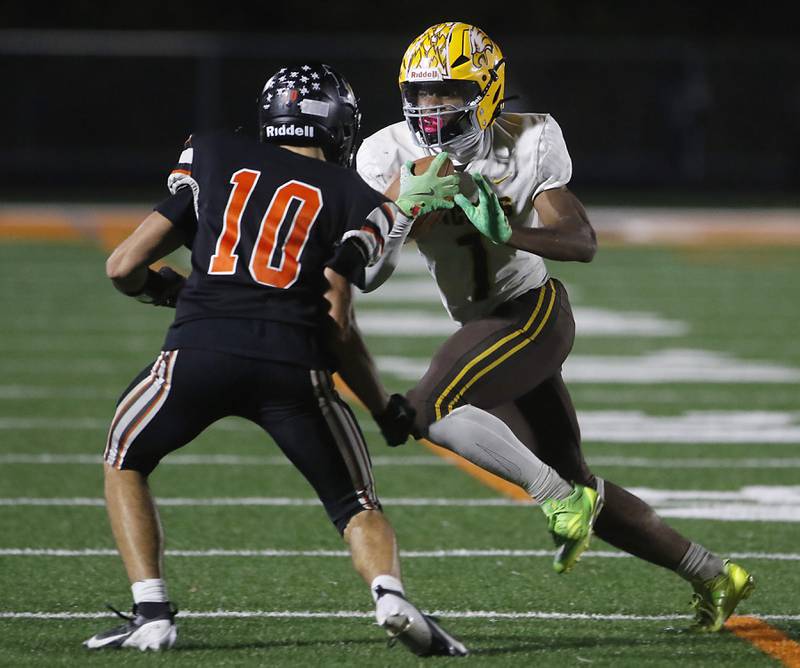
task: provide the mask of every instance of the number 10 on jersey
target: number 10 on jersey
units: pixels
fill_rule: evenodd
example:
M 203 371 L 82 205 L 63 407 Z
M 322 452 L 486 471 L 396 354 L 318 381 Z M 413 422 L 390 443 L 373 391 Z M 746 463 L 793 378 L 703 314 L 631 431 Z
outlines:
M 260 284 L 278 288 L 288 288 L 297 280 L 301 266 L 301 255 L 315 221 L 322 207 L 322 195 L 319 189 L 299 181 L 291 180 L 277 188 L 263 216 L 248 267 L 251 277 Z M 241 169 L 233 174 L 230 181 L 234 186 L 230 194 L 225 210 L 222 230 L 217 240 L 216 249 L 210 261 L 208 273 L 214 275 L 230 275 L 235 273 L 239 258 L 236 250 L 242 233 L 241 229 L 242 217 L 260 176 L 260 171 Z M 280 229 L 284 225 L 290 225 L 279 252 L 275 252 Z M 293 200 L 299 203 L 293 218 L 287 221 L 287 213 Z

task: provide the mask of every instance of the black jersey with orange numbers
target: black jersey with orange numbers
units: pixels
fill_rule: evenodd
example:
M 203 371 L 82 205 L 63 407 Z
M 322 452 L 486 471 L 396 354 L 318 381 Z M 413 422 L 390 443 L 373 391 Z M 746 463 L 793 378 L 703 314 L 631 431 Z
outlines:
M 328 265 L 357 284 L 365 266 L 377 260 L 393 221 L 394 209 L 381 194 L 369 187 L 355 171 L 231 133 L 220 132 L 191 136 L 167 182 L 173 196 L 155 208 L 183 230 L 191 246 L 192 271 L 178 299 L 175 320 L 166 340 L 170 347 L 185 347 L 194 341 L 198 347 L 232 351 L 254 348 L 254 344 L 222 341 L 241 325 L 250 333 L 267 331 L 266 345 L 294 335 L 314 340 L 327 315 L 328 302 L 323 298 L 328 286 L 322 273 Z M 295 353 L 265 350 L 259 357 L 293 360 Z

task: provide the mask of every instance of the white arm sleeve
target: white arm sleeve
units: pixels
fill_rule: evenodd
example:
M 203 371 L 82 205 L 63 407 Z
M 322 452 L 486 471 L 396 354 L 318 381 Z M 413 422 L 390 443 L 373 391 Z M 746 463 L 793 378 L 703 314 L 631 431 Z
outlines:
M 374 264 L 365 269 L 365 283 L 363 292 L 370 292 L 375 290 L 387 280 L 392 274 L 399 261 L 401 250 L 405 242 L 414 220 L 405 216 L 393 203 L 388 204 L 396 211 L 394 223 L 390 232 L 385 238 L 384 248 L 379 260 Z

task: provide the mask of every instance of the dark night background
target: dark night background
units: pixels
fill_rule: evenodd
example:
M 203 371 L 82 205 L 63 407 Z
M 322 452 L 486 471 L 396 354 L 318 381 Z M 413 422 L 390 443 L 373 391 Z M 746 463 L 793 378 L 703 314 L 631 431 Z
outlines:
M 185 137 L 192 131 L 237 124 L 254 131 L 256 98 L 265 79 L 283 63 L 306 59 L 325 60 L 348 76 L 361 101 L 364 135 L 402 118 L 396 81 L 400 59 L 408 43 L 432 23 L 458 19 L 480 26 L 499 44 L 507 59 L 506 94 L 520 96 L 506 105 L 509 110 L 550 111 L 562 126 L 574 164 L 573 189 L 587 200 L 621 203 L 637 200 L 661 203 L 738 202 L 796 206 L 800 180 L 800 49 L 795 22 L 774 12 L 717 3 L 517 3 L 465 2 L 437 5 L 366 3 L 120 3 L 68 2 L 44 5 L 0 2 L 0 74 L 3 81 L 0 156 L 0 198 L 7 200 L 81 199 L 86 200 L 157 200 L 163 195 L 165 178 Z

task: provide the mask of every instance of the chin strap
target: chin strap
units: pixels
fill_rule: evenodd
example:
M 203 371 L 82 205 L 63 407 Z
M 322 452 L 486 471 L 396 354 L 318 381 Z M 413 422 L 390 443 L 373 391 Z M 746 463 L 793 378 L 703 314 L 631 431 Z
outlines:
M 490 126 L 484 130 L 479 132 L 472 141 L 468 142 L 465 141 L 463 146 L 459 146 L 457 141 L 449 146 L 447 148 L 455 162 L 464 165 L 475 160 L 482 159 L 488 155 L 492 144 Z

